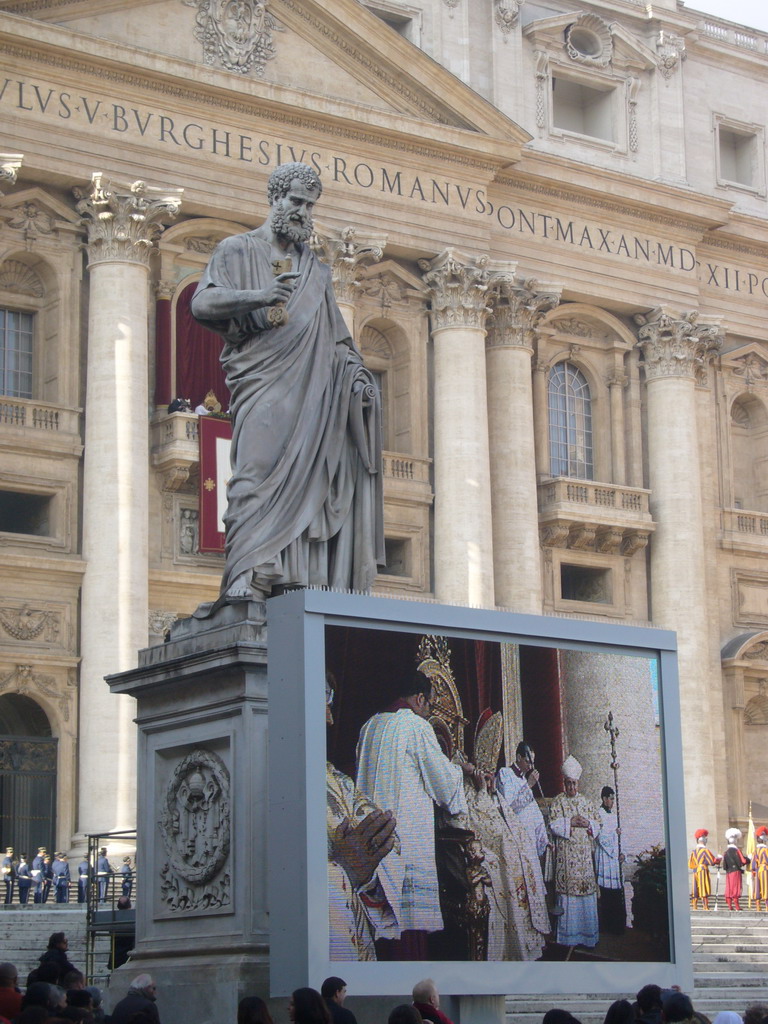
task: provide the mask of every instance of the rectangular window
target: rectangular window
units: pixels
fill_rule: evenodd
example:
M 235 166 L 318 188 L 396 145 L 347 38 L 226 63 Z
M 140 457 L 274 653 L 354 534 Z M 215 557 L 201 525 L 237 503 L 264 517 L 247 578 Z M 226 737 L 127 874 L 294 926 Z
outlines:
M 7 491 L 0 491 L 0 532 L 46 537 L 51 536 L 51 496 Z
M 720 177 L 725 180 L 753 188 L 755 184 L 756 145 L 757 141 L 755 135 L 743 133 L 720 126 L 719 135 Z
M 597 89 L 566 78 L 552 77 L 553 97 L 553 127 L 562 130 L 611 142 L 616 142 L 613 107 L 613 88 Z
M 25 398 L 32 398 L 33 314 L 0 308 L 0 393 L 10 397 Z
M 403 539 L 385 538 L 386 575 L 406 577 L 410 576 L 410 541 Z
M 715 152 L 717 181 L 721 187 L 738 188 L 765 195 L 764 129 L 762 125 L 736 122 L 715 113 L 714 118 L 716 153 Z
M 570 564 L 561 564 L 561 599 L 604 604 L 612 604 L 611 569 L 601 569 Z

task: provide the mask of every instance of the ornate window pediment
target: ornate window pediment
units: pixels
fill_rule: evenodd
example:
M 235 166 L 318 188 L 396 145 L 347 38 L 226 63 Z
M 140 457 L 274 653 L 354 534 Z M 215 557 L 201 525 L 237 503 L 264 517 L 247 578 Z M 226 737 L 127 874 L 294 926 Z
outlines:
M 657 66 L 656 56 L 648 47 L 617 23 L 608 23 L 597 15 L 585 13 L 575 16 L 573 12 L 532 22 L 524 28 L 523 33 L 537 49 L 547 52 L 551 59 L 567 64 L 578 65 L 596 70 L 611 68 L 615 72 L 629 74 L 649 70 Z

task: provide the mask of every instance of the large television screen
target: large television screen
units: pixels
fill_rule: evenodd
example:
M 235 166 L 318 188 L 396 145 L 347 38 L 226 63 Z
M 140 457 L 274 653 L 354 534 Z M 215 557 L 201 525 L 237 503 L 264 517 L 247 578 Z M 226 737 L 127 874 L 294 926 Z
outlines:
M 674 635 L 663 631 L 570 619 L 538 617 L 306 590 L 270 600 L 268 630 L 270 751 L 270 952 L 272 993 L 278 995 L 341 974 L 359 994 L 396 994 L 410 989 L 404 977 L 431 976 L 446 995 L 570 991 L 633 992 L 647 982 L 686 984 L 691 972 Z

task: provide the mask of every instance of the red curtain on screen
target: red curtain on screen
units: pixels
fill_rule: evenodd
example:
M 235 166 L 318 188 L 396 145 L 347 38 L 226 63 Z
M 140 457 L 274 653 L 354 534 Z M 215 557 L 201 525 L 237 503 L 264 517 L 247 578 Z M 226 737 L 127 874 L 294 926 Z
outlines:
M 178 297 L 176 308 L 176 385 L 173 397 L 190 398 L 193 409 L 200 404 L 209 390 L 213 390 L 222 406 L 222 412 L 228 411 L 230 398 L 219 359 L 223 338 L 197 323 L 191 315 L 190 303 L 197 285 L 196 281 L 183 289 Z

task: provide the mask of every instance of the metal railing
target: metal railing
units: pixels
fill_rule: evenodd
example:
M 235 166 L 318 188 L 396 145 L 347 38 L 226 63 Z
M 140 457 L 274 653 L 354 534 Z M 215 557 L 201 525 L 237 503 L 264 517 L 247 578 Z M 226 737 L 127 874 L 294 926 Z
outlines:
M 116 845 L 123 849 L 136 849 L 136 830 L 89 835 L 87 859 L 90 866 L 86 887 L 86 975 L 90 983 L 102 979 L 127 959 L 135 937 L 135 915 L 134 902 L 139 894 L 139 877 L 138 868 L 133 857 L 130 876 L 119 873 L 121 869 L 110 862 L 110 872 L 98 872 L 99 851 L 104 848 L 108 850 Z M 97 949 L 99 937 L 109 937 L 109 951 L 108 964 L 101 967 L 97 964 Z

